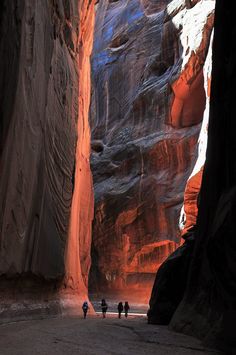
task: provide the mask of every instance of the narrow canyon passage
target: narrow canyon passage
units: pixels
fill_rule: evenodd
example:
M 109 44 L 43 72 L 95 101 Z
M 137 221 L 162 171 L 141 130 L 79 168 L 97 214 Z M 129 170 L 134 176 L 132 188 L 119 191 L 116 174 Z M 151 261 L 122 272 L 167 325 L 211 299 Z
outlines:
M 236 195 L 234 95 L 235 81 L 235 63 L 233 3 L 220 0 L 213 0 L 72 0 L 2 0 L 0 6 L 0 292 L 0 328 L 5 336 L 0 339 L 0 354 L 14 353 L 15 345 L 19 354 L 52 350 L 57 353 L 114 354 L 174 353 L 179 354 L 216 353 L 202 346 L 198 340 L 172 333 L 160 325 L 169 325 L 170 329 L 200 337 L 214 348 L 235 348 L 235 333 L 232 325 L 236 315 L 235 293 L 235 225 Z M 144 314 L 149 300 L 148 316 L 118 320 L 112 316 L 104 321 L 95 315 L 99 303 L 104 296 L 116 312 L 117 302 L 129 300 L 132 312 L 142 305 Z M 81 317 L 82 305 L 85 300 L 89 303 L 89 318 L 85 322 Z
M 22 301 L 26 301 L 21 313 L 33 311 L 31 306 L 47 309 L 56 302 L 55 312 L 63 312 L 68 306 L 80 310 L 82 300 L 88 297 L 88 283 L 90 292 L 123 294 L 141 302 L 148 302 L 156 271 L 162 263 L 180 244 L 178 220 L 184 197 L 185 186 L 197 158 L 197 143 L 207 95 L 204 90 L 204 78 L 209 81 L 210 72 L 204 69 L 208 51 L 213 22 L 214 1 L 194 2 L 191 6 L 185 1 L 106 1 L 97 2 L 87 0 L 70 3 L 60 0 L 47 1 L 45 8 L 41 2 L 22 1 L 20 7 L 16 0 L 9 2 L 5 0 L 2 4 L 1 27 L 1 74 L 0 78 L 2 110 L 0 159 L 2 170 L 0 178 L 1 204 L 0 266 L 2 310 L 7 315 L 15 304 L 21 309 Z M 196 217 L 196 198 L 200 184 L 199 176 L 188 187 L 185 196 L 185 228 L 192 227 Z M 93 205 L 93 185 L 95 201 L 95 212 L 92 233 Z M 199 105 L 194 105 L 193 96 L 197 99 Z M 7 34 L 12 38 L 10 47 Z M 91 146 L 91 172 L 89 162 Z M 11 72 L 8 64 L 11 59 Z

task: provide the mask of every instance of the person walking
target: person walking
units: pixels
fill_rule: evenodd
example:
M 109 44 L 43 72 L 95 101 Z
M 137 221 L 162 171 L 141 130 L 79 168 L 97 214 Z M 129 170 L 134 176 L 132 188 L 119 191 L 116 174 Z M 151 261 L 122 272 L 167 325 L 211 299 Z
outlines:
M 82 308 L 84 315 L 84 319 L 86 319 L 87 313 L 89 308 L 88 303 L 89 302 L 85 301 L 82 306 Z
M 128 312 L 130 308 L 128 303 L 126 300 L 124 306 L 125 315 L 126 319 L 128 316 Z
M 122 302 L 119 302 L 117 309 L 118 309 L 118 318 L 121 318 L 121 314 L 124 308 Z
M 105 299 L 102 299 L 101 302 L 101 306 L 103 318 L 106 318 L 106 314 L 108 307 L 107 303 L 106 303 Z

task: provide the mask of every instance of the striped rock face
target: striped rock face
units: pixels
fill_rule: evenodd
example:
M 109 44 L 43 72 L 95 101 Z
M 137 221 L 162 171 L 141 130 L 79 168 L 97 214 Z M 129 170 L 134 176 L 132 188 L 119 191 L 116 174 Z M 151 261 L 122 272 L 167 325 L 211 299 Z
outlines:
M 87 293 L 88 272 L 90 265 L 91 223 L 93 216 L 93 202 L 92 181 L 89 162 L 90 150 L 90 132 L 88 124 L 88 112 L 90 97 L 90 65 L 89 58 L 92 48 L 94 21 L 94 1 L 85 0 L 81 1 L 49 0 L 41 1 L 21 0 L 3 1 L 1 3 L 0 29 L 1 33 L 0 46 L 0 62 L 1 66 L 0 79 L 1 124 L 0 131 L 0 162 L 1 166 L 0 185 L 0 260 L 1 290 L 3 300 L 9 285 L 9 293 L 13 282 L 14 297 L 20 294 L 25 297 L 24 290 L 28 294 L 34 293 L 34 299 L 48 299 L 62 288 L 69 292 L 79 294 L 84 298 Z
M 93 174 L 95 197 L 95 216 L 93 230 L 91 287 L 102 287 L 107 290 L 139 290 L 139 298 L 142 290 L 145 297 L 149 295 L 155 273 L 159 266 L 165 259 L 180 244 L 180 235 L 178 221 L 186 184 L 196 161 L 197 153 L 197 143 L 206 102 L 203 70 L 208 51 L 214 18 L 214 1 L 150 1 L 113 1 L 103 0 L 97 4 L 94 44 L 92 59 L 92 77 L 93 83 L 91 113 L 92 147 L 91 165 Z

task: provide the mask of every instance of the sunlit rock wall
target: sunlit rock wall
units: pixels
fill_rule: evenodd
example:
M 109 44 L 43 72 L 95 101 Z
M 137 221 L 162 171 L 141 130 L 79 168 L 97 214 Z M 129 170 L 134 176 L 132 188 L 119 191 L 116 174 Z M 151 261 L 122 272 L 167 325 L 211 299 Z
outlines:
M 196 163 L 186 185 L 184 196 L 184 204 L 181 212 L 180 221 L 180 225 L 182 232 L 182 236 L 185 241 L 185 243 L 169 256 L 166 261 L 162 264 L 157 273 L 155 281 L 153 285 L 150 301 L 149 300 L 150 307 L 148 313 L 148 319 L 149 323 L 165 324 L 169 324 L 173 315 L 181 301 L 186 288 L 193 250 L 195 238 L 194 232 L 196 228 L 196 224 L 200 199 L 199 193 L 201 185 L 206 153 L 209 116 L 210 89 L 212 65 L 212 48 L 213 30 L 204 67 L 204 78 L 206 98 L 206 105 L 200 134 L 198 142 L 198 155 Z
M 89 57 L 92 47 L 94 15 L 94 2 L 86 0 L 82 1 L 48 0 L 44 1 L 26 0 L 1 1 L 0 29 L 1 33 L 0 48 L 0 96 L 1 118 L 0 136 L 1 140 L 0 163 L 1 168 L 0 181 L 0 268 L 2 297 L 11 283 L 9 279 L 14 279 L 14 297 L 28 287 L 28 293 L 32 292 L 39 295 L 41 290 L 52 293 L 63 285 L 77 292 L 86 293 L 88 271 L 90 264 L 90 227 L 93 214 L 93 201 L 91 176 L 89 163 L 90 147 L 90 134 L 88 124 L 88 112 L 90 93 L 90 74 Z
M 184 194 L 184 204 L 181 212 L 180 219 L 180 227 L 182 234 L 182 236 L 196 224 L 197 217 L 198 213 L 198 203 L 199 193 L 201 185 L 202 179 L 202 175 L 205 161 L 207 144 L 208 127 L 209 117 L 209 111 L 210 93 L 211 83 L 212 61 L 212 48 L 213 32 L 212 30 L 210 45 L 208 51 L 207 57 L 205 62 L 203 70 L 204 74 L 204 85 L 206 98 L 206 102 L 201 129 L 198 141 L 198 145 L 197 160 L 193 170 L 187 182 Z
M 171 321 L 171 327 L 176 330 L 195 335 L 204 339 L 207 343 L 220 348 L 224 354 L 236 354 L 236 331 L 235 327 L 236 311 L 236 241 L 235 237 L 236 229 L 236 169 L 235 152 L 236 148 L 235 131 L 236 127 L 235 116 L 236 55 L 236 49 L 232 42 L 236 29 L 236 24 L 234 20 L 234 2 L 226 2 L 222 0 L 216 0 L 216 9 L 212 57 L 212 77 L 208 134 L 208 140 L 205 165 L 200 193 L 199 210 L 195 235 L 195 244 L 188 276 L 188 282 L 181 302 Z M 178 276 L 173 272 L 173 278 Z
M 98 3 L 97 8 L 94 47 L 92 61 L 93 92 L 91 112 L 92 144 L 92 156 L 91 163 L 94 180 L 95 198 L 95 218 L 93 230 L 93 263 L 91 277 L 91 287 L 102 285 L 108 289 L 120 289 L 151 286 L 156 269 L 175 248 L 180 241 L 178 222 L 185 186 L 196 159 L 196 147 L 206 100 L 204 89 L 203 68 L 207 53 L 212 28 L 214 1 L 140 1 L 111 1 L 105 0 Z

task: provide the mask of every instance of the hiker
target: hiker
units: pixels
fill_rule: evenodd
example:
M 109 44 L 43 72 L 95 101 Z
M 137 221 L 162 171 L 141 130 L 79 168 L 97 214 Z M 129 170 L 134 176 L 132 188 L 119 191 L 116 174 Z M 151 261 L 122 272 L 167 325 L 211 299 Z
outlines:
M 117 309 L 118 309 L 118 318 L 121 318 L 121 314 L 124 308 L 122 302 L 119 302 Z
M 130 308 L 128 303 L 126 300 L 124 306 L 125 315 L 126 319 L 128 316 L 128 312 Z
M 106 316 L 106 312 L 108 308 L 108 306 L 104 298 L 103 300 L 102 298 L 101 302 L 101 306 L 103 317 L 104 319 Z
M 86 318 L 87 312 L 89 308 L 88 303 L 89 302 L 85 301 L 82 306 L 82 308 L 84 315 L 84 320 Z

